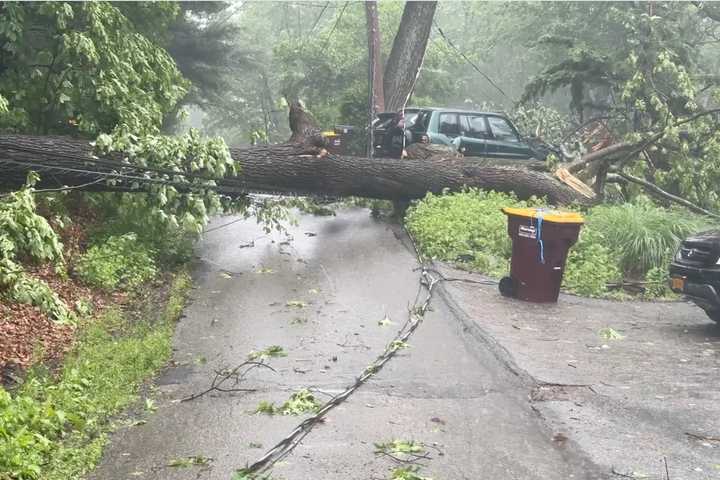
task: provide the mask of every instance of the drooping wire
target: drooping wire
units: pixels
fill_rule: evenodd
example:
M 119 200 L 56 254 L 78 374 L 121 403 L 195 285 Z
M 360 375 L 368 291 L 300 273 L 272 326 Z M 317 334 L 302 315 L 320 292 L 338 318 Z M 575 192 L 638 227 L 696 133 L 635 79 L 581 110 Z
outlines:
M 435 19 L 432 20 L 436 29 L 441 36 L 452 49 L 454 50 L 469 64 L 481 75 L 496 89 L 503 95 L 506 99 L 511 100 L 507 94 L 485 73 L 451 41 L 439 25 Z

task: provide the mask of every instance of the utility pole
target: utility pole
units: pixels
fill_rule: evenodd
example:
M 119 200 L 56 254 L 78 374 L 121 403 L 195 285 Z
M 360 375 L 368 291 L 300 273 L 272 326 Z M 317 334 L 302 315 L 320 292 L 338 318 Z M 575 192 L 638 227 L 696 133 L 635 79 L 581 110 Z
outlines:
M 379 27 L 377 2 L 373 0 L 369 0 L 365 1 L 368 44 L 369 96 L 368 123 L 369 127 L 367 156 L 373 158 L 374 148 L 374 137 L 373 124 L 377 113 L 385 111 L 384 104 L 383 73 L 381 61 L 380 49 L 381 43 Z

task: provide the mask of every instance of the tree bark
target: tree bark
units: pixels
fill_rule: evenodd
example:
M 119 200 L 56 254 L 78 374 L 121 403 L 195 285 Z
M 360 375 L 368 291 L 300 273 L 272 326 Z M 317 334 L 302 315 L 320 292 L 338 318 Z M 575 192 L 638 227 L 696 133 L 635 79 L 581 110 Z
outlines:
M 392 200 L 422 198 L 427 192 L 440 193 L 446 190 L 457 191 L 466 186 L 515 193 L 518 197 L 545 196 L 551 204 L 587 203 L 586 199 L 547 173 L 498 164 L 491 160 L 476 160 L 469 158 L 441 159 L 373 159 L 325 154 L 316 145 L 289 144 L 230 149 L 232 157 L 240 166 L 239 176 L 218 180 L 216 187 L 200 186 L 233 196 L 255 191 L 280 193 L 319 194 L 334 196 L 357 196 Z M 119 162 L 120 155 L 98 158 L 93 155 L 93 148 L 87 141 L 63 137 L 50 137 L 15 135 L 0 135 L 0 186 L 7 189 L 19 189 L 28 171 L 37 170 L 45 181 L 44 186 L 77 185 L 100 179 L 123 165 L 123 173 L 110 175 L 116 182 L 114 186 L 103 182 L 92 185 L 95 190 L 131 190 L 145 183 L 168 183 L 182 191 L 194 188 L 183 183 L 187 179 L 201 180 L 196 175 L 130 166 Z
M 411 96 L 425 53 L 432 26 L 433 17 L 437 6 L 436 2 L 407 1 L 405 5 L 399 28 L 393 43 L 391 52 L 386 65 L 384 76 L 385 110 L 390 111 L 397 111 L 404 107 Z

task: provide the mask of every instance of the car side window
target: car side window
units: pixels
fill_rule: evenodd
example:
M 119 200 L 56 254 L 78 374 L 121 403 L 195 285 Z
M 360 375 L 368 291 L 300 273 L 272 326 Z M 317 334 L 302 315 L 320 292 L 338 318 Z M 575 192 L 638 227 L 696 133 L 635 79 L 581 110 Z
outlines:
M 501 117 L 487 116 L 490 127 L 495 138 L 502 141 L 513 142 L 519 142 L 519 138 L 514 130 L 507 120 Z
M 407 127 L 410 130 L 414 132 L 423 132 L 427 129 L 427 125 L 429 117 L 429 113 L 420 111 L 417 115 L 414 122 L 411 126 Z
M 439 120 L 439 132 L 446 135 L 451 136 L 456 136 L 460 134 L 457 114 L 449 114 L 445 113 L 440 115 Z
M 461 118 L 461 128 L 465 133 L 465 135 L 472 138 L 485 139 L 490 136 L 484 117 L 480 116 L 464 115 Z

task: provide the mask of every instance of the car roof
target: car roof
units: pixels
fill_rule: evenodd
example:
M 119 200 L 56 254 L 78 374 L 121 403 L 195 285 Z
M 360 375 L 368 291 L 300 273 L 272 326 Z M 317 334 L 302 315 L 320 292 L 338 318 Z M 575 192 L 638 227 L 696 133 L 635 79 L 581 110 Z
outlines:
M 499 112 L 479 111 L 459 109 L 452 108 L 432 107 L 409 107 L 404 110 L 439 111 L 437 112 L 451 113 L 466 114 L 485 115 L 506 117 L 506 114 Z

